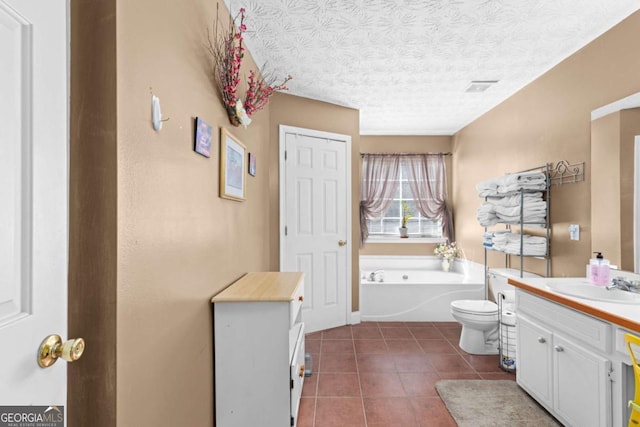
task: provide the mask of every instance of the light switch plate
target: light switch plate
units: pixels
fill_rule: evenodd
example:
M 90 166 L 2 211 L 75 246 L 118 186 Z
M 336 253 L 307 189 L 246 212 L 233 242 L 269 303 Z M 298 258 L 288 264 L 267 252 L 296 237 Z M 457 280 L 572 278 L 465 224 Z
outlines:
M 580 228 L 578 224 L 572 224 L 569 226 L 569 230 L 570 240 L 579 240 L 580 230 Z

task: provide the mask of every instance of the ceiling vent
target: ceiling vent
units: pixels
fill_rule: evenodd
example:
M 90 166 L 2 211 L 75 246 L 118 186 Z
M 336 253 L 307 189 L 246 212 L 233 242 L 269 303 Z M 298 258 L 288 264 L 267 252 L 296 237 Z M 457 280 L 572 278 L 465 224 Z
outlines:
M 498 80 L 491 80 L 487 81 L 471 81 L 471 83 L 466 87 L 465 92 L 472 93 L 477 93 L 486 91 L 488 88 L 497 83 L 498 83 Z

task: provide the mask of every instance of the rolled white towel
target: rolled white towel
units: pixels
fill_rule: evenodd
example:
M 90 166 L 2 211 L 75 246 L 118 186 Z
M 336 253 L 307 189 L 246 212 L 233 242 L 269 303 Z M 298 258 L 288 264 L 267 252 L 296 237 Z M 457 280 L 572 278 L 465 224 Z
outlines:
M 507 174 L 501 184 L 504 185 L 533 183 L 546 182 L 546 177 L 544 173 L 532 171 L 530 172 L 526 172 L 514 174 Z
M 504 196 L 491 198 L 486 201 L 497 206 L 503 206 L 507 207 L 514 206 L 520 206 L 523 202 L 525 203 L 537 201 L 543 201 L 542 196 L 542 192 L 535 192 L 531 193 L 525 193 L 521 195 L 520 193 Z
M 510 184 L 508 185 L 502 185 L 498 187 L 498 193 L 504 195 L 511 194 L 523 189 L 526 190 L 542 190 L 546 189 L 546 182 L 542 181 L 540 182 L 536 182 L 530 181 L 532 182 Z

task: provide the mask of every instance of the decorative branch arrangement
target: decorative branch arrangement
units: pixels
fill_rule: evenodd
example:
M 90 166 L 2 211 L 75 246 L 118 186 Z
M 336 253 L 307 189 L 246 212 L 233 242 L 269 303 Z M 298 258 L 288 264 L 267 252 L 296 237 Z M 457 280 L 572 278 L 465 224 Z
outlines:
M 275 84 L 275 79 L 269 75 L 265 77 L 262 73 L 258 73 L 254 70 L 250 70 L 247 80 L 247 90 L 243 101 L 238 92 L 238 86 L 241 82 L 240 70 L 244 56 L 243 35 L 247 29 L 245 22 L 245 9 L 241 8 L 236 18 L 229 16 L 229 31 L 224 33 L 218 32 L 218 6 L 215 20 L 213 37 L 209 33 L 209 51 L 213 57 L 214 67 L 213 71 L 214 79 L 220 93 L 232 125 L 237 126 L 241 124 L 246 127 L 250 124 L 252 115 L 257 111 L 263 109 L 271 95 L 277 90 L 288 90 L 286 83 L 293 78 L 289 75 L 279 84 Z M 239 25 L 234 25 L 239 17 Z

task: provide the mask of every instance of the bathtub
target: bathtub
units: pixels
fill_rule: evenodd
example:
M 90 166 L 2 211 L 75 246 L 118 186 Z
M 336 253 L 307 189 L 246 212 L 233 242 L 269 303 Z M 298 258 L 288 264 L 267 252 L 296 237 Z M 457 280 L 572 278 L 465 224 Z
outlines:
M 484 299 L 484 265 L 456 259 L 449 272 L 442 271 L 440 258 L 432 256 L 360 256 L 360 313 L 362 321 L 455 321 L 450 313 L 450 301 L 462 299 Z M 376 274 L 375 281 L 371 281 L 371 272 L 383 270 L 382 275 Z

